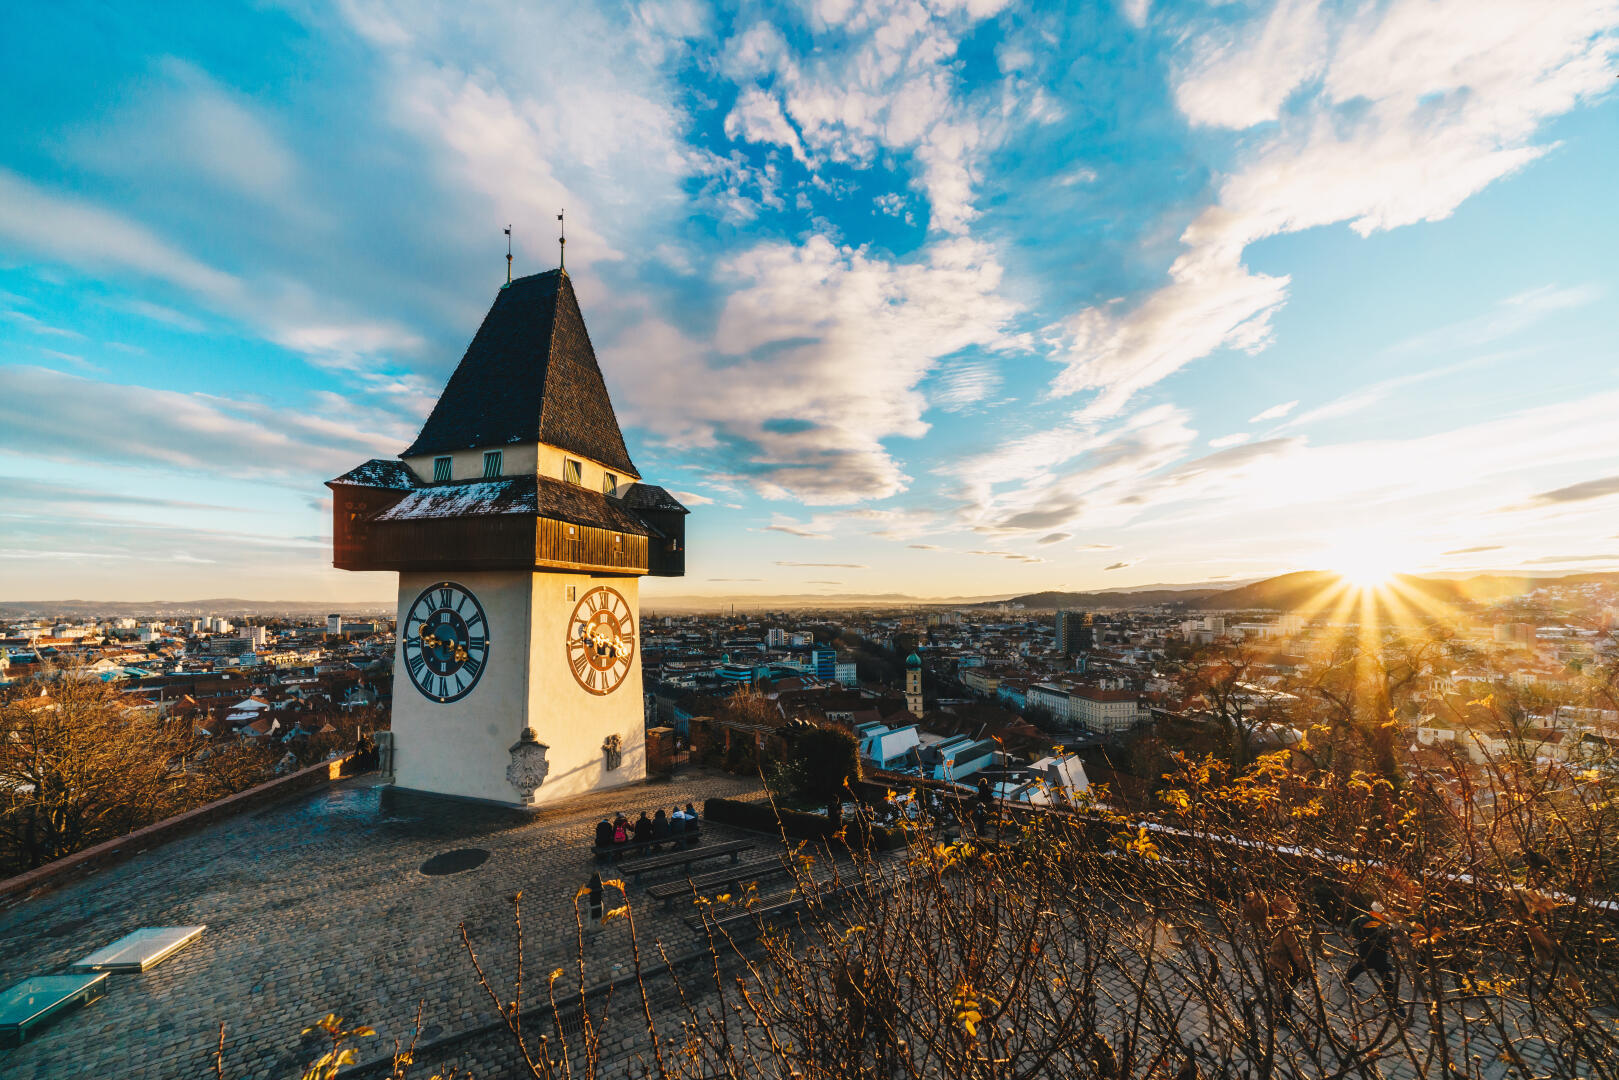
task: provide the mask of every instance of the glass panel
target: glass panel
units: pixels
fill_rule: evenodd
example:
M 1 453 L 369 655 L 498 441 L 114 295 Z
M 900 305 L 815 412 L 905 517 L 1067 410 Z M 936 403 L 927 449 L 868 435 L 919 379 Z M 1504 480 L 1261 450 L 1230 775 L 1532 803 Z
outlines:
M 205 925 L 191 926 L 142 928 L 131 933 L 77 961 L 72 967 L 79 969 L 141 972 L 149 969 L 197 939 L 204 931 Z
M 0 993 L 0 1045 L 19 1045 L 30 1029 L 69 1007 L 94 1001 L 103 994 L 107 972 L 80 973 L 32 976 Z

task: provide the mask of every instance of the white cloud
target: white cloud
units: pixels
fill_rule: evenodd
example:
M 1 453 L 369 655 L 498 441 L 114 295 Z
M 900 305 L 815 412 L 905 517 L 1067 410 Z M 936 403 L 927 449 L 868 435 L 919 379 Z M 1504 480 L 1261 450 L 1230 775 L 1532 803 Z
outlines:
M 817 237 L 800 246 L 763 244 L 734 257 L 722 270 L 722 283 L 733 286 L 711 335 L 699 340 L 652 316 L 604 347 L 622 416 L 664 438 L 691 448 L 737 447 L 736 476 L 767 498 L 794 498 L 812 506 L 884 498 L 904 490 L 909 480 L 882 442 L 887 438 L 920 436 L 927 431 L 920 383 L 942 358 L 972 346 L 995 349 L 1019 345 L 1004 329 L 1016 309 L 997 295 L 1001 269 L 982 245 L 956 240 L 934 244 L 915 262 L 889 262 Z
M 986 399 L 1001 387 L 1002 378 L 994 363 L 984 359 L 950 361 L 939 373 L 931 401 L 934 406 L 952 412 L 960 411 Z
M 1221 449 L 1242 444 L 1248 441 L 1251 437 L 1249 433 L 1243 432 L 1237 432 L 1208 440 L 1208 445 L 1216 449 Z
M 1089 408 L 1093 417 L 1115 416 L 1135 393 L 1218 348 L 1259 349 L 1269 341 L 1271 317 L 1286 297 L 1288 279 L 1251 272 L 1241 261 L 1246 245 L 1267 237 L 1345 221 L 1360 234 L 1447 217 L 1463 200 L 1547 152 L 1532 141 L 1542 123 L 1614 84 L 1607 65 L 1619 16 L 1614 0 L 1580 0 L 1554 5 L 1528 5 L 1507 0 L 1402 0 L 1330 11 L 1317 0 L 1284 0 L 1252 28 L 1189 34 L 1189 60 L 1175 88 L 1183 110 L 1195 123 L 1237 129 L 1275 121 L 1218 186 L 1217 200 L 1191 223 L 1180 237 L 1185 249 L 1170 268 L 1170 282 L 1133 305 L 1122 302 L 1090 308 L 1073 317 L 1056 393 L 1098 390 Z
M 724 122 L 724 130 L 728 137 L 749 142 L 780 146 L 789 150 L 794 158 L 802 162 L 807 160 L 801 140 L 783 112 L 780 103 L 774 96 L 755 87 L 750 87 L 743 90 Z
M 1145 477 L 1179 460 L 1198 437 L 1182 411 L 1168 406 L 1155 406 L 1100 431 L 1083 418 L 1008 443 L 992 451 L 964 459 L 947 470 L 961 483 L 964 519 L 973 529 L 992 534 L 1044 533 L 1067 526 L 1119 523 L 1135 515 L 1135 494 Z
M 691 506 L 711 505 L 716 501 L 707 496 L 692 492 L 671 489 L 670 494 L 684 504 Z
M 1272 406 L 1249 418 L 1248 423 L 1255 424 L 1277 419 L 1287 416 L 1300 402 L 1295 400 Z
M 218 188 L 282 209 L 294 208 L 307 216 L 311 203 L 296 190 L 301 172 L 296 159 L 258 110 L 191 64 L 170 58 L 159 64 L 160 81 L 128 108 L 92 130 L 79 133 L 71 139 L 71 154 L 78 160 L 107 173 L 138 177 L 156 172 L 204 177 Z
M 392 456 L 401 445 L 399 429 L 373 433 L 364 429 L 349 403 L 340 398 L 316 399 L 311 409 L 279 411 L 260 404 L 213 396 L 94 381 L 41 368 L 10 366 L 5 369 L 6 392 L 0 395 L 0 448 L 61 460 L 95 462 L 144 462 L 232 476 L 326 478 L 340 474 L 370 455 Z
M 1174 91 L 1178 107 L 1196 125 L 1241 129 L 1277 119 L 1284 101 L 1298 86 L 1318 74 L 1327 57 L 1327 33 L 1319 0 L 1279 0 L 1260 22 L 1233 30 L 1217 29 L 1199 39 L 1186 67 L 1175 80 Z
M 129 271 L 176 286 L 211 300 L 238 305 L 244 296 L 240 280 L 183 252 L 144 227 L 83 200 L 49 193 L 12 173 L 0 169 L 0 237 L 37 254 L 76 266 L 98 270 Z
M 868 165 L 884 150 L 912 152 L 917 171 L 912 183 L 928 196 L 931 228 L 962 235 L 974 217 L 975 159 L 989 140 L 989 118 L 956 94 L 957 41 L 1002 5 L 999 1 L 927 6 L 917 3 L 859 4 L 837 0 L 816 5 L 813 21 L 829 36 L 817 41 L 837 44 L 797 56 L 777 30 L 763 23 L 751 26 L 727 43 L 724 71 L 741 85 L 753 80 L 774 85 L 773 94 L 745 84 L 737 108 L 726 120 L 727 133 L 792 148 L 796 156 Z M 778 92 L 784 105 L 783 116 L 775 113 Z M 1041 107 L 1030 94 L 1026 106 L 1032 110 Z M 805 154 L 793 148 L 801 140 Z

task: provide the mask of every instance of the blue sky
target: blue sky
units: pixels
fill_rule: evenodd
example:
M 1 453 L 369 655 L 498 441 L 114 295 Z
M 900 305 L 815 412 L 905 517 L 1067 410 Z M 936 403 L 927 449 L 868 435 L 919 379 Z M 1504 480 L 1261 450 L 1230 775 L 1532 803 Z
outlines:
M 692 506 L 688 577 L 650 585 L 649 596 L 867 592 L 944 596 L 1239 579 L 1376 557 L 1406 570 L 1619 569 L 1619 222 L 1611 203 L 1619 161 L 1619 0 L 1155 3 L 870 2 L 560 5 L 351 1 L 145 7 L 33 3 L 0 12 L 0 597 L 387 599 L 389 578 L 330 570 L 325 479 L 408 444 L 504 278 L 503 226 L 513 224 L 519 274 L 555 265 L 556 210 L 567 208 L 569 263 L 637 467 Z

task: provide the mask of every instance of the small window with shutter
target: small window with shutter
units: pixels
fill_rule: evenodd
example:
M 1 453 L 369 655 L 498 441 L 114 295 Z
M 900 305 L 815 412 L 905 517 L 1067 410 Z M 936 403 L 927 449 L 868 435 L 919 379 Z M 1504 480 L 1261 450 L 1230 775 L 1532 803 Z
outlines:
M 484 452 L 484 469 L 483 474 L 484 478 L 500 478 L 503 474 L 503 451 L 497 451 Z
M 442 456 L 434 458 L 433 475 L 434 482 L 443 482 L 451 479 L 451 456 Z
M 572 459 L 565 459 L 564 472 L 564 480 L 570 484 L 582 485 L 582 462 Z
M 610 496 L 616 495 L 617 479 L 615 474 L 609 472 L 604 474 L 602 489 L 603 493 Z

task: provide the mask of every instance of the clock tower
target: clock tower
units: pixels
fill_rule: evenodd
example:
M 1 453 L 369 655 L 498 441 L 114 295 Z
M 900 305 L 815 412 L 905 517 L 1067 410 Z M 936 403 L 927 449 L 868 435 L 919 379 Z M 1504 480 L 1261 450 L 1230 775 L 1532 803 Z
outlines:
M 640 577 L 683 575 L 685 508 L 661 487 L 643 483 L 628 453 L 569 278 L 561 269 L 512 281 L 502 289 L 415 441 L 396 460 L 374 459 L 333 480 L 334 566 L 349 570 L 398 572 L 398 612 L 392 723 L 397 788 L 530 808 L 645 778 L 638 585 Z

